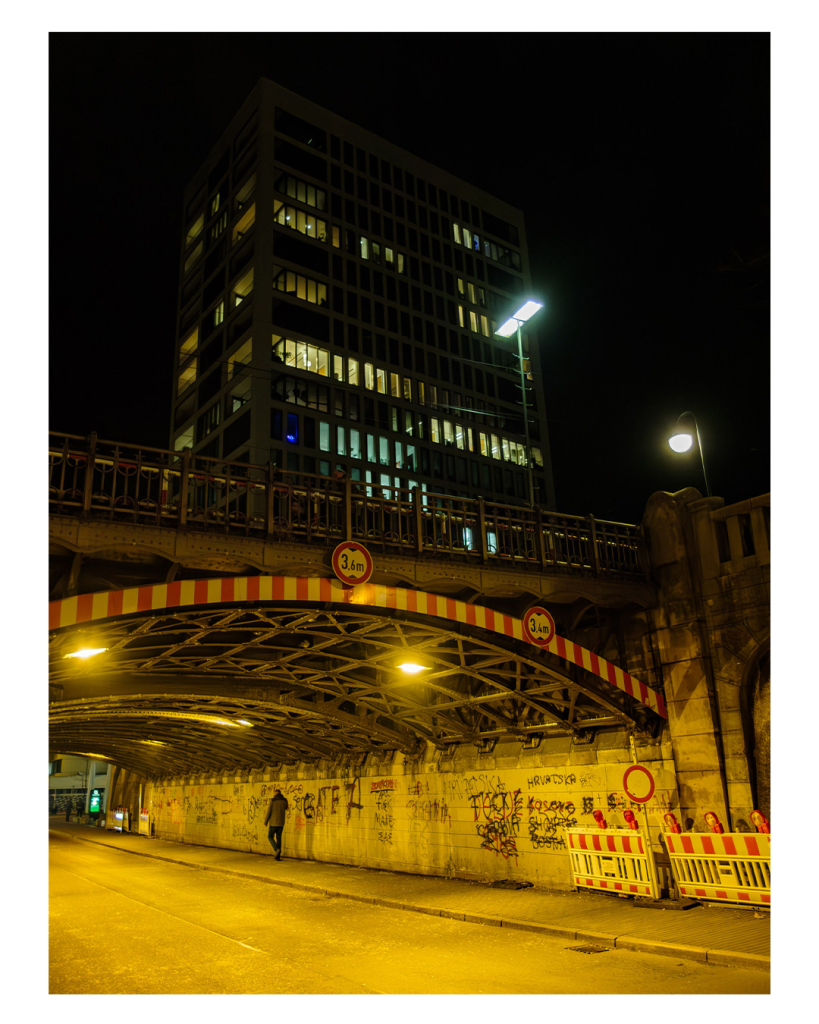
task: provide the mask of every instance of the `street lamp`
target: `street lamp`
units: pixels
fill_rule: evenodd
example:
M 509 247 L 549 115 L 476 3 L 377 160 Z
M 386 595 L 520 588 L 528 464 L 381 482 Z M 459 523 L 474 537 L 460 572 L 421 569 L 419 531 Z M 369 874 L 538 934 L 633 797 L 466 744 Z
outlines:
M 687 411 L 680 416 L 668 440 L 669 446 L 676 452 L 680 454 L 688 452 L 696 442 L 699 451 L 705 483 L 707 497 L 711 496 L 705 467 L 704 456 L 697 424 L 693 413 Z
M 532 459 L 529 430 L 522 341 L 521 325 L 526 322 L 543 307 L 543 303 L 533 300 L 527 300 L 520 308 L 495 331 L 496 336 L 507 338 L 516 333 L 517 338 L 524 430 L 529 489 L 529 506 L 534 508 L 534 489 L 532 469 Z

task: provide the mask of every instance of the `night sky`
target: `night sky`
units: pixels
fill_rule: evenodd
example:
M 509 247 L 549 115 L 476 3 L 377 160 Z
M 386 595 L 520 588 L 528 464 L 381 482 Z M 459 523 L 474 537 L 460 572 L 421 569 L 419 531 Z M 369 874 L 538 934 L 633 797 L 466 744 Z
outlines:
M 49 48 L 49 430 L 162 447 L 168 444 L 183 189 L 260 76 L 267 77 L 522 209 L 526 218 L 534 291 L 547 299 L 538 327 L 558 510 L 637 523 L 652 492 L 704 486 L 699 460 L 672 455 L 666 431 L 686 409 L 697 415 L 712 494 L 734 503 L 770 490 L 769 161 L 769 36 L 764 33 L 532 33 L 527 35 L 374 33 L 284 34 L 51 34 Z

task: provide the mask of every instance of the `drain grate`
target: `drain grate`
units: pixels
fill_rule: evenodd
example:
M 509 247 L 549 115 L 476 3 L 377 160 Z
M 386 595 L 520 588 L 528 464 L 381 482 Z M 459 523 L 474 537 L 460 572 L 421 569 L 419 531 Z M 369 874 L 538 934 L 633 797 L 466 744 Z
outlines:
M 589 944 L 575 947 L 567 947 L 571 951 L 575 951 L 588 954 L 599 953 L 607 951 L 611 951 L 609 947 L 597 945 Z

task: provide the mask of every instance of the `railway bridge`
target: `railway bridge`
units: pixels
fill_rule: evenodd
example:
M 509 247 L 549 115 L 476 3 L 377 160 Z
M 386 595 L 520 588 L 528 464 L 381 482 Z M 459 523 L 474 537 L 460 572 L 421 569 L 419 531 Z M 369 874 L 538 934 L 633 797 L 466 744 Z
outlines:
M 305 855 L 426 871 L 482 876 L 517 861 L 526 809 L 539 879 L 565 884 L 560 827 L 601 805 L 616 813 L 629 805 L 621 784 L 625 766 L 650 763 L 656 784 L 654 831 L 665 809 L 695 823 L 710 809 L 736 825 L 760 802 L 753 739 L 763 732 L 767 640 L 768 496 L 726 510 L 721 499 L 704 499 L 694 490 L 651 496 L 641 526 L 425 492 L 359 489 L 350 480 L 277 472 L 275 467 L 226 462 L 144 447 L 55 434 L 50 436 L 50 749 L 105 760 L 117 766 L 109 804 L 152 805 L 157 834 L 243 848 L 260 840 L 247 821 L 261 790 L 278 783 L 290 789 Z M 461 801 L 467 819 L 475 812 L 476 778 L 502 827 L 479 833 L 495 867 L 444 835 L 444 809 Z M 417 817 L 388 813 L 384 792 L 431 793 L 425 856 L 410 841 Z M 375 815 L 352 846 L 315 827 L 318 792 L 348 794 L 325 805 L 326 818 Z M 242 798 L 221 819 L 214 810 L 231 784 Z M 375 821 L 403 827 L 400 852 L 391 827 L 372 828 Z M 367 779 L 381 796 L 367 807 Z

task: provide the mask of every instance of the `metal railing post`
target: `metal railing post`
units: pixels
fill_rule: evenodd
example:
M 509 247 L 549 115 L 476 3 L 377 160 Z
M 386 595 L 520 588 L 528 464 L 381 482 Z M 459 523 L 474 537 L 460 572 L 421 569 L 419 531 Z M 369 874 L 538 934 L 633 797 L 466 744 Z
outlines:
M 97 436 L 96 432 L 91 432 L 88 438 L 88 455 L 86 463 L 86 474 L 84 482 L 83 495 L 83 514 L 87 514 L 90 510 L 93 490 L 93 482 Z
M 274 513 L 275 489 L 275 482 L 276 467 L 272 461 L 267 463 L 266 478 L 266 498 L 265 521 L 265 531 L 267 539 L 271 539 L 273 532 L 273 525 L 275 517 Z
M 478 522 L 480 538 L 481 552 L 482 561 L 486 561 L 489 555 L 488 548 L 486 525 L 485 502 L 483 497 L 477 497 L 478 515 Z
M 537 533 L 536 548 L 538 563 L 541 569 L 545 569 L 547 560 L 545 542 L 545 531 L 542 513 L 540 506 L 536 507 L 536 521 L 535 528 Z
M 182 454 L 182 465 L 180 481 L 179 510 L 179 527 L 185 527 L 187 523 L 188 500 L 189 488 L 190 464 L 191 453 L 189 449 L 185 449 Z
M 423 543 L 422 528 L 423 524 L 421 502 L 421 497 L 422 493 L 420 487 L 415 487 L 412 492 L 413 511 L 414 517 L 416 538 L 415 545 L 416 554 L 419 556 L 423 553 Z
M 599 572 L 599 563 L 597 547 L 596 525 L 594 516 L 590 514 L 588 516 L 590 527 L 589 531 L 591 548 L 590 557 L 591 567 L 597 576 Z
M 344 481 L 343 502 L 343 513 L 342 531 L 345 541 L 352 541 L 352 482 L 349 476 L 345 475 Z

